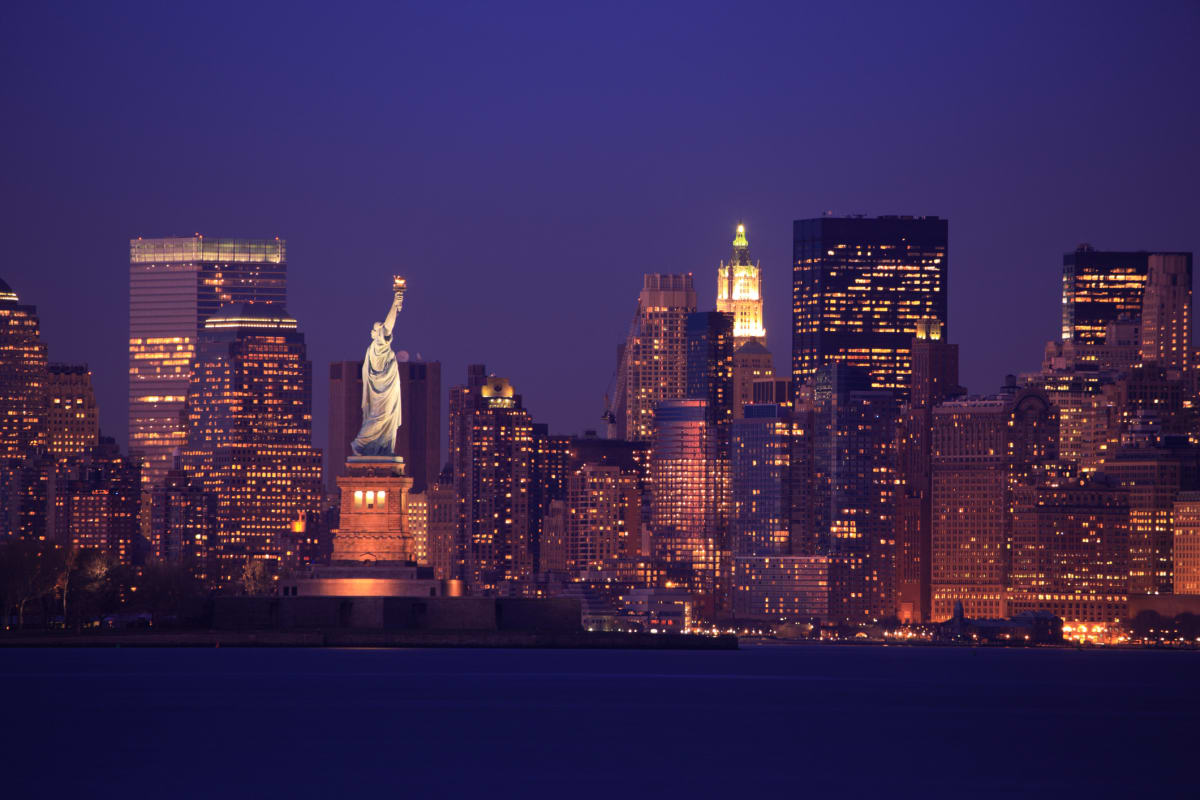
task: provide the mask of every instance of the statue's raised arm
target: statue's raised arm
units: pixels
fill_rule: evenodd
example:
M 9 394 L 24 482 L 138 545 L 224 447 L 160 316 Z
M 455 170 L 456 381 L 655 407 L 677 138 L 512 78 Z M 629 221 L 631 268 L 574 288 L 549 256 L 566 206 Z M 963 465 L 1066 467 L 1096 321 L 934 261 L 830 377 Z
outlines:
M 351 449 L 355 456 L 393 457 L 397 430 L 401 422 L 401 395 L 399 375 L 395 357 L 391 344 L 392 332 L 397 314 L 402 307 L 405 283 L 403 278 L 397 277 L 394 283 L 393 302 L 384 321 L 374 323 L 371 332 L 371 342 L 364 357 L 362 369 L 363 392 L 362 397 L 363 423 L 358 435 L 351 443 Z

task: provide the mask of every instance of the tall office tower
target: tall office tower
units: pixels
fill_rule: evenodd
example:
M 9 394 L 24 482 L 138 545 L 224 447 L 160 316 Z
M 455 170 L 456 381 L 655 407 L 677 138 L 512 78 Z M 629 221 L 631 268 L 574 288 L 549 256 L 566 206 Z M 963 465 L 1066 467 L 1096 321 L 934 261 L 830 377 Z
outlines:
M 819 368 L 814 378 L 812 427 L 810 503 L 814 510 L 808 524 L 813 524 L 818 554 L 829 555 L 829 613 L 832 618 L 853 624 L 883 619 L 894 612 L 895 535 L 894 531 L 895 481 L 894 438 L 899 406 L 892 391 L 871 389 L 871 373 L 864 368 L 835 363 Z
M 164 562 L 183 565 L 200 580 L 207 580 L 206 559 L 216 525 L 216 498 L 188 478 L 181 466 L 169 470 L 162 483 L 151 490 L 151 534 L 150 549 L 155 558 Z
M 902 621 L 928 622 L 931 612 L 932 450 L 933 408 L 943 402 L 962 393 L 958 383 L 958 345 L 946 342 L 942 337 L 941 325 L 935 321 L 921 321 L 912 344 L 912 373 L 909 405 L 902 411 L 897 433 L 896 570 L 896 614 Z
M 1200 492 L 1184 492 L 1179 494 L 1174 504 L 1173 583 L 1174 593 L 1178 595 L 1200 595 Z
M 436 481 L 441 468 L 441 362 L 399 361 L 402 398 L 402 421 L 396 438 L 396 454 L 405 459 L 405 473 L 414 480 L 413 491 L 422 491 L 432 482 Z
M 195 237 L 136 239 L 130 241 L 129 436 L 130 455 L 143 460 L 143 480 L 149 487 L 160 481 L 171 467 L 174 452 L 187 440 L 182 415 L 197 345 L 206 320 L 226 303 L 257 302 L 286 303 L 286 243 L 279 238 L 258 240 Z
M 651 458 L 651 483 L 653 490 L 650 522 L 653 555 L 667 564 L 677 585 L 696 595 L 701 618 L 712 619 L 715 611 L 721 533 L 719 529 L 720 513 L 718 500 L 721 476 L 715 469 L 717 448 L 714 426 L 709 423 L 707 401 L 702 399 L 663 400 L 655 411 Z
M 570 470 L 565 501 L 565 569 L 573 573 L 610 568 L 618 558 L 635 554 L 640 541 L 640 496 L 637 474 L 616 464 L 583 463 Z
M 696 295 L 691 274 L 645 274 L 637 310 L 618 370 L 618 393 L 624 394 L 625 422 L 623 430 L 618 426 L 619 439 L 648 440 L 653 436 L 655 407 L 662 401 L 685 397 L 687 370 L 686 316 L 696 310 Z
M 141 496 L 140 465 L 134 460 L 121 455 L 115 441 L 108 437 L 101 437 L 84 462 L 74 465 L 72 478 L 63 482 L 56 502 L 55 533 L 53 538 L 61 542 L 69 542 L 79 548 L 94 549 L 108 554 L 121 564 L 141 563 L 146 553 L 139 528 L 139 515 Z
M 742 556 L 782 556 L 791 554 L 791 471 L 793 429 L 789 409 L 774 404 L 748 405 L 744 418 L 733 422 L 731 456 L 732 509 L 729 534 L 730 550 L 734 558 Z
M 531 478 L 535 470 L 534 424 L 509 380 L 486 375 L 482 364 L 468 367 L 468 385 L 452 388 L 450 415 L 451 460 L 455 493 L 458 501 L 460 575 L 473 593 L 489 595 L 525 591 L 534 572 L 533 513 L 531 506 Z
M 47 353 L 45 344 L 40 339 L 39 322 L 35 306 L 21 304 L 18 296 L 4 281 L 0 279 L 0 460 L 22 459 L 45 444 L 45 396 L 47 376 Z
M 869 369 L 872 388 L 892 390 L 904 401 L 908 396 L 911 367 L 910 347 L 919 320 L 941 322 L 943 337 L 947 337 L 948 221 L 934 217 L 892 217 L 803 219 L 794 223 L 792 377 L 797 387 L 811 378 L 822 365 L 836 362 Z
M 99 423 L 98 410 L 91 379 L 91 374 L 86 365 L 49 364 L 48 368 L 46 402 L 46 444 L 48 452 L 61 459 L 79 458 L 87 454 L 99 441 Z
M 216 499 L 216 527 L 211 539 L 209 581 L 220 587 L 238 580 L 247 560 L 264 560 L 271 570 L 297 561 L 293 535 L 321 517 L 321 452 L 312 446 L 311 371 L 303 335 L 280 303 L 230 303 L 206 319 L 193 365 L 186 409 L 187 435 L 182 462 L 187 475 Z
M 1061 336 L 1063 340 L 1086 344 L 1104 344 L 1107 325 L 1122 317 L 1141 317 L 1142 301 L 1148 277 L 1148 252 L 1115 252 L 1097 251 L 1091 245 L 1082 244 L 1072 253 L 1063 256 L 1062 325 Z
M 545 520 L 552 503 L 566 500 L 571 444 L 571 436 L 550 434 L 546 424 L 535 424 L 533 428 L 533 455 L 529 480 L 531 547 L 535 572 L 540 571 L 540 548 Z
M 1127 617 L 1129 505 L 1128 492 L 1106 475 L 1087 478 L 1057 478 L 1034 485 L 1017 486 L 1013 494 L 1013 525 L 1008 613 L 1017 614 L 1027 611 L 1049 611 L 1067 622 L 1115 623 Z
M 718 312 L 694 312 L 686 316 L 686 327 L 685 397 L 692 399 L 705 399 L 709 422 L 727 429 L 733 418 L 733 322 L 729 315 Z
M 748 242 L 745 235 L 745 225 L 738 224 L 732 246 L 732 253 L 728 264 L 723 262 L 719 265 L 716 310 L 730 315 L 733 321 L 733 334 L 735 338 L 735 349 L 751 341 L 766 346 L 766 333 L 763 323 L 762 279 L 759 264 L 750 260 Z
M 363 389 L 361 373 L 362 361 L 340 361 L 330 363 L 328 439 L 324 471 L 326 491 L 335 497 L 338 493 L 337 479 L 345 474 L 346 457 L 351 454 L 350 443 L 356 436 L 362 425 L 362 399 Z
M 1013 491 L 1038 465 L 1057 458 L 1057 412 L 1045 395 L 1033 389 L 1017 390 L 1014 384 L 998 395 L 988 398 L 947 401 L 933 409 L 932 456 L 931 604 L 933 621 L 951 618 L 956 603 L 961 602 L 967 617 L 1002 617 L 1008 614 L 1007 594 L 1011 552 L 1011 509 Z
M 775 374 L 772 355 L 765 347 L 756 341 L 750 341 L 736 348 L 733 354 L 732 379 L 732 415 L 735 420 L 743 418 L 744 406 L 757 402 L 754 396 L 755 382 L 774 379 Z
M 1142 301 L 1141 322 L 1142 335 L 1140 353 L 1142 363 L 1152 363 L 1169 371 L 1181 372 L 1190 369 L 1192 356 L 1191 336 L 1192 330 L 1192 253 L 1154 253 L 1149 255 L 1147 262 L 1147 281 Z

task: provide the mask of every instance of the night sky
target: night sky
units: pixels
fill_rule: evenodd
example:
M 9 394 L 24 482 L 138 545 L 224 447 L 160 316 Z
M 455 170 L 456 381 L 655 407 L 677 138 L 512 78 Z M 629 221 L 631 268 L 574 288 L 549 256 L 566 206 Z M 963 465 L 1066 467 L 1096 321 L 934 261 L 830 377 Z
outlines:
M 1058 336 L 1062 254 L 1085 240 L 1102 249 L 1200 250 L 1200 2 L 856 4 L 681 3 L 676 5 L 519 3 L 243 7 L 243 3 L 0 4 L 0 229 L 5 245 L 0 276 L 39 310 L 51 360 L 91 364 L 105 431 L 125 441 L 129 237 L 179 235 L 287 238 L 291 311 L 300 321 L 314 366 L 315 440 L 325 444 L 328 361 L 361 358 L 372 322 L 387 312 L 393 272 L 409 275 L 410 293 L 397 329 L 397 346 L 443 362 L 445 386 L 463 381 L 468 362 L 511 378 L 535 418 L 566 434 L 598 426 L 617 344 L 628 328 L 644 271 L 694 272 L 703 309 L 713 307 L 717 261 L 727 258 L 735 221 L 745 220 L 753 254 L 765 267 L 768 343 L 781 369 L 789 366 L 791 220 L 822 214 L 933 214 L 950 219 L 950 334 L 962 347 L 963 379 L 973 392 L 991 392 L 1007 373 L 1037 368 L 1045 340 Z

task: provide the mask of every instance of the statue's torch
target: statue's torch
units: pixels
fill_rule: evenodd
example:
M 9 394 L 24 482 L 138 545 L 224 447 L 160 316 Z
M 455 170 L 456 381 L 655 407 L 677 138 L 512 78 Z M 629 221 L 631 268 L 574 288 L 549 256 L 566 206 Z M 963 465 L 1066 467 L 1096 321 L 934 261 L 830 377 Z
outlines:
M 404 277 L 397 275 L 393 276 L 393 287 L 396 299 L 398 304 L 402 304 L 406 290 L 406 281 Z

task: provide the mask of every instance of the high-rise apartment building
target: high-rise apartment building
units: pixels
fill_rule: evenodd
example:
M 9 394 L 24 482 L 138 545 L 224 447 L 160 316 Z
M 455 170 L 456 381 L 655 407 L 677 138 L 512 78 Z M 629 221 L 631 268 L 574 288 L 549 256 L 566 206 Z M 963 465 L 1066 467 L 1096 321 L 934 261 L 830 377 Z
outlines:
M 143 462 L 143 480 L 149 487 L 160 481 L 171 467 L 173 453 L 182 447 L 187 437 L 181 414 L 185 402 L 198 341 L 207 319 L 225 304 L 248 302 L 286 303 L 287 248 L 283 239 L 228 239 L 197 236 L 176 238 L 132 239 L 130 243 L 129 421 L 129 453 Z
M 912 344 L 912 370 L 909 405 L 902 410 L 896 440 L 897 488 L 896 513 L 896 614 L 902 621 L 926 622 L 931 615 L 932 457 L 933 412 L 937 405 L 961 393 L 958 383 L 958 345 L 944 341 L 941 325 L 934 321 L 921 321 Z
M 1153 364 L 1170 371 L 1187 371 L 1192 365 L 1192 253 L 1151 253 L 1147 260 L 1147 281 L 1142 301 L 1140 354 L 1142 363 Z
M 1200 595 L 1200 492 L 1185 492 L 1179 494 L 1175 502 L 1173 511 L 1174 525 L 1173 561 L 1174 593 L 1178 595 Z
M 763 321 L 762 279 L 759 263 L 751 262 L 744 224 L 738 224 L 733 242 L 730 262 L 719 264 L 716 303 L 716 311 L 730 315 L 733 324 L 734 348 L 738 348 L 750 341 L 766 346 L 766 334 Z
M 732 506 L 729 535 L 729 548 L 734 558 L 741 556 L 781 556 L 791 554 L 791 534 L 792 424 L 789 410 L 773 403 L 747 406 L 744 418 L 734 422 L 732 428 L 731 465 L 731 484 Z
M 35 306 L 21 304 L 19 297 L 4 281 L 0 280 L 0 460 L 20 460 L 45 444 L 45 413 L 47 370 L 47 350 L 40 337 L 39 321 Z
M 696 295 L 691 274 L 646 274 L 630 334 L 621 353 L 617 391 L 624 399 L 616 398 L 617 404 L 623 407 L 625 422 L 623 428 L 618 424 L 618 439 L 647 440 L 653 436 L 655 407 L 662 401 L 685 397 L 687 373 L 686 317 L 696 310 Z
M 822 365 L 840 363 L 869 370 L 872 388 L 889 390 L 906 400 L 911 372 L 911 345 L 919 320 L 931 320 L 941 324 L 943 336 L 947 335 L 948 222 L 936 217 L 871 217 L 801 219 L 794 223 L 792 376 L 797 387 L 812 378 Z
M 247 559 L 266 561 L 270 570 L 296 561 L 295 535 L 321 519 L 321 452 L 312 446 L 311 369 L 302 332 L 279 303 L 230 303 L 207 318 L 193 365 L 186 409 L 187 435 L 182 462 L 188 477 L 216 499 L 216 524 L 210 545 L 210 582 L 226 586 L 239 577 Z
M 142 563 L 146 548 L 140 533 L 139 518 L 141 494 L 140 466 L 136 461 L 121 455 L 115 441 L 108 437 L 102 437 L 89 451 L 85 460 L 73 463 L 68 471 L 71 477 L 59 481 L 52 539 L 78 547 L 101 551 L 123 564 Z
M 508 379 L 487 374 L 483 365 L 468 366 L 468 385 L 455 387 L 450 391 L 450 457 L 458 506 L 457 576 L 463 579 L 473 594 L 491 594 L 525 590 L 535 570 L 534 533 L 535 517 L 530 485 L 535 468 L 534 424 Z
M 169 471 L 162 482 L 151 490 L 151 530 L 150 551 L 157 560 L 183 565 L 200 580 L 207 580 L 207 557 L 216 525 L 216 499 L 214 495 L 204 491 L 197 481 L 191 480 L 180 466 Z
M 80 458 L 87 454 L 96 446 L 99 436 L 99 416 L 90 373 L 86 365 L 52 364 L 48 366 L 46 401 L 46 444 L 48 452 L 60 459 Z
M 994 397 L 947 401 L 933 409 L 932 456 L 931 601 L 933 621 L 951 618 L 959 601 L 967 617 L 1007 617 L 1012 538 L 1012 492 L 1040 465 L 1057 458 L 1057 412 L 1043 393 L 1029 389 L 1017 390 L 1014 383 Z

